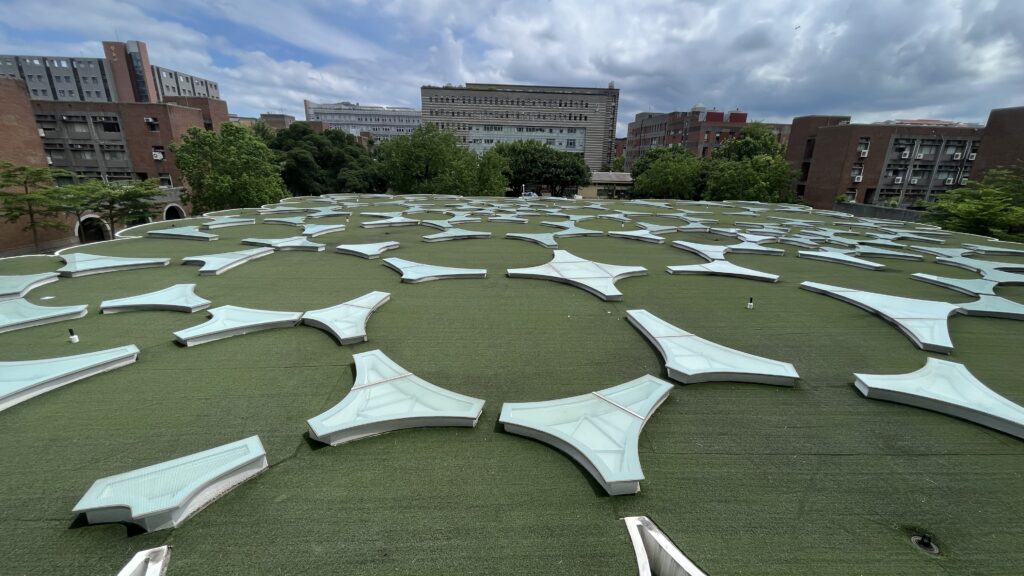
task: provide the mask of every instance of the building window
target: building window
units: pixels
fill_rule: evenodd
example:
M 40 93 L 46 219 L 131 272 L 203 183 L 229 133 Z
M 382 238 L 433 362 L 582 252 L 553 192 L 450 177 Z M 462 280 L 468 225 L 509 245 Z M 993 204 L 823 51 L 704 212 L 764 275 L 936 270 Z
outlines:
M 545 144 L 549 146 L 554 146 L 555 144 L 555 139 L 553 138 L 548 138 L 545 140 Z
M 165 158 L 165 151 L 163 146 L 153 146 L 152 149 L 152 156 L 153 160 L 158 161 L 163 161 Z
M 101 123 L 101 125 L 104 132 L 112 133 L 116 133 L 121 132 L 120 127 L 118 122 L 114 121 L 105 121 Z
M 572 148 L 576 146 L 576 140 L 574 139 L 567 139 L 565 143 L 566 147 Z
M 159 185 L 162 187 L 169 187 L 173 186 L 171 175 L 167 173 L 159 173 Z

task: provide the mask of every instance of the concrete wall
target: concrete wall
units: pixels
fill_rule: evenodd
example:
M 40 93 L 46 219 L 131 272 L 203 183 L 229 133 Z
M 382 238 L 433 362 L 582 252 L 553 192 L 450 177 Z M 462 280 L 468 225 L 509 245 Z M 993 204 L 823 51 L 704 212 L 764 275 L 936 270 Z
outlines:
M 923 211 L 887 207 L 875 205 L 854 203 L 837 203 L 831 208 L 837 211 L 842 212 L 860 217 L 885 219 L 892 220 L 914 222 L 920 221 L 923 215 Z

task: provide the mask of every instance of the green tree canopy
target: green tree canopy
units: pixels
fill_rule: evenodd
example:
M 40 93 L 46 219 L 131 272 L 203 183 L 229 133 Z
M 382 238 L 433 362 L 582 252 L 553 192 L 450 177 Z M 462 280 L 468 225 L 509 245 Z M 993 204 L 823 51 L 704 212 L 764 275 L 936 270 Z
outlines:
M 274 129 L 272 128 L 262 120 L 258 120 L 253 124 L 251 128 L 256 136 L 267 145 L 270 146 L 276 135 Z
M 83 216 L 90 211 L 94 211 L 99 200 L 105 192 L 106 184 L 100 180 L 90 179 L 75 184 L 65 185 L 55 189 L 53 195 L 55 208 L 62 213 L 75 218 L 78 225 L 80 235 L 82 231 Z
M 717 159 L 741 161 L 742 160 L 751 160 L 759 156 L 766 156 L 781 157 L 784 153 L 782 146 L 778 143 L 775 135 L 769 127 L 759 123 L 751 123 L 743 128 L 737 137 L 726 141 L 715 151 L 714 156 Z
M 192 204 L 195 213 L 234 208 L 248 207 L 277 202 L 287 194 L 280 175 L 280 168 L 274 161 L 273 153 L 250 129 L 230 123 L 224 123 L 219 133 L 198 128 L 191 128 L 180 144 L 172 145 L 177 166 L 191 189 L 184 194 L 183 200 Z
M 337 130 L 315 131 L 305 122 L 295 122 L 286 129 L 279 131 L 270 142 L 269 146 L 276 151 L 283 165 L 282 177 L 287 188 L 295 195 L 318 195 L 340 192 L 384 192 L 387 186 L 380 177 L 381 173 L 374 160 L 353 135 Z
M 155 179 L 150 180 L 103 184 L 94 188 L 92 192 L 93 209 L 104 215 L 109 226 L 111 235 L 116 233 L 118 223 L 125 223 L 140 219 L 146 219 L 152 212 L 154 198 L 162 194 Z
M 690 153 L 673 153 L 662 155 L 655 161 L 645 168 L 642 174 L 634 182 L 632 196 L 640 198 L 661 198 L 698 199 L 702 190 L 704 165 L 700 159 Z
M 949 230 L 991 236 L 1005 240 L 1024 241 L 1024 165 L 1009 169 L 1003 168 L 990 170 L 981 182 L 972 182 L 965 187 L 951 190 L 942 194 L 936 203 L 929 207 L 924 216 L 924 220 Z
M 610 166 L 610 170 L 614 172 L 620 172 L 624 171 L 625 159 L 624 155 L 620 154 L 613 160 Z
M 632 176 L 635 182 L 654 162 L 666 156 L 683 155 L 692 155 L 682 147 L 673 145 L 673 146 L 651 148 L 645 151 L 637 161 L 633 165 L 631 172 Z
M 66 227 L 60 213 L 53 183 L 54 177 L 71 177 L 71 173 L 61 170 L 55 170 L 24 165 L 18 165 L 8 162 L 0 162 L 0 209 L 6 221 L 14 223 L 25 217 L 26 223 L 23 230 L 31 231 L 35 250 L 40 251 L 39 236 L 39 229 L 60 229 Z
M 742 160 L 718 159 L 717 155 L 709 164 L 706 187 L 703 198 L 709 200 L 749 200 L 767 202 L 788 202 L 793 200 L 792 186 L 795 181 L 797 174 L 781 156 L 760 155 Z
M 505 189 L 502 163 L 491 156 L 482 158 L 467 149 L 460 147 L 453 133 L 440 130 L 435 124 L 425 124 L 416 128 L 410 135 L 393 138 L 381 144 L 378 149 L 382 171 L 393 192 L 400 194 L 448 194 L 471 195 L 496 194 Z
M 525 140 L 498 144 L 491 149 L 506 160 L 509 184 L 514 191 L 520 191 L 524 185 L 543 185 L 548 187 L 553 194 L 559 195 L 568 187 L 586 186 L 590 181 L 590 171 L 580 155 L 557 150 L 536 140 Z

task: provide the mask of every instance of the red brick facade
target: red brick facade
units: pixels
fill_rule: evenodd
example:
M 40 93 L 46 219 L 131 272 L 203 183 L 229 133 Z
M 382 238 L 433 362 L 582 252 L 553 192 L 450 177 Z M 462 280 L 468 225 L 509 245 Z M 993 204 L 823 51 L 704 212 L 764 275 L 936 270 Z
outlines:
M 25 84 L 19 80 L 2 78 L 0 82 L 0 160 L 19 165 L 46 167 L 47 161 Z M 22 230 L 27 224 L 27 219 L 22 219 L 14 223 L 9 223 L 4 218 L 0 222 L 0 251 L 9 251 L 32 247 L 32 234 Z M 67 238 L 73 233 L 69 230 L 39 230 L 41 243 L 46 244 Z

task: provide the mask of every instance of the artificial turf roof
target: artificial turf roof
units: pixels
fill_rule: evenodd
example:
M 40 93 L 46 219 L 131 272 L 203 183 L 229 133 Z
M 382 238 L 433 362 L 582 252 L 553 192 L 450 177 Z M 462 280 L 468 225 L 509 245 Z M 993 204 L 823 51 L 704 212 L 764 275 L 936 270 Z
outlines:
M 622 516 L 648 515 L 708 574 L 1007 574 L 1024 566 L 1024 443 L 1013 437 L 941 414 L 861 397 L 853 386 L 853 373 L 894 374 L 918 370 L 929 355 L 881 319 L 850 305 L 796 288 L 803 281 L 951 302 L 971 301 L 969 296 L 909 278 L 912 272 L 976 279 L 973 272 L 926 261 L 885 260 L 882 272 L 798 258 L 792 245 L 783 257 L 729 254 L 734 264 L 782 275 L 776 285 L 720 276 L 669 276 L 665 266 L 703 263 L 699 256 L 672 247 L 609 237 L 558 238 L 559 247 L 588 260 L 648 268 L 648 276 L 621 280 L 622 302 L 605 302 L 582 290 L 553 282 L 505 277 L 505 269 L 541 265 L 552 258 L 549 248 L 502 238 L 508 232 L 546 232 L 549 215 L 529 217 L 529 224 L 475 223 L 472 229 L 493 232 L 491 239 L 424 243 L 425 227 L 361 229 L 361 211 L 400 210 L 374 198 L 354 212 L 348 229 L 316 238 L 326 244 L 401 241 L 395 257 L 444 266 L 488 269 L 487 278 L 405 284 L 379 261 L 333 253 L 281 252 L 245 264 L 220 276 L 199 276 L 181 257 L 243 249 L 241 238 L 294 236 L 292 227 L 259 224 L 218 229 L 213 243 L 143 237 L 71 249 L 102 255 L 173 258 L 169 266 L 67 279 L 33 290 L 27 300 L 40 305 L 89 304 L 90 313 L 81 319 L 0 334 L 0 361 L 46 358 L 133 344 L 142 349 L 137 363 L 62 388 L 0 412 L 0 574 L 114 574 L 137 550 L 173 544 L 169 575 L 280 574 L 420 575 L 425 574 L 632 574 L 637 570 Z M 662 358 L 625 319 L 625 310 L 640 308 L 701 337 L 749 353 L 793 363 L 803 379 L 793 388 L 731 383 L 678 384 L 640 436 L 641 493 L 609 498 L 571 458 L 543 444 L 499 431 L 501 403 L 551 400 L 614 386 L 646 374 L 665 377 Z M 256 434 L 263 440 L 271 467 L 173 530 L 133 536 L 123 525 L 73 526 L 71 508 L 95 479 L 185 455 Z M 336 403 L 353 385 L 352 354 L 378 349 L 428 382 L 488 401 L 478 427 L 403 430 L 333 448 L 306 439 L 306 420 Z M 149 312 L 99 315 L 100 301 L 153 291 L 178 283 L 197 283 L 196 293 L 218 305 L 284 310 L 310 310 L 332 306 L 378 289 L 392 293 L 391 301 L 369 318 L 368 342 L 341 347 L 319 329 L 299 326 L 236 337 L 189 349 L 177 346 L 171 333 L 203 322 L 203 313 Z M 997 393 L 1024 405 L 1024 325 L 1012 320 L 955 316 L 948 322 L 955 348 L 951 356 Z M 56 256 L 0 259 L 0 275 L 48 272 L 63 265 Z M 797 214 L 723 215 L 737 208 L 712 207 L 716 226 Z M 931 533 L 942 554 L 930 557 L 908 543 L 913 532 Z M 668 240 L 735 244 L 735 239 L 703 233 L 673 233 Z M 606 231 L 636 228 L 605 219 L 586 221 L 586 227 Z M 611 201 L 609 208 L 668 213 L 673 210 Z M 1001 286 L 996 293 L 1024 303 L 1024 286 Z M 649 214 L 633 220 L 670 225 L 683 223 Z M 818 214 L 810 216 L 840 228 L 846 221 Z M 66 328 L 75 328 L 82 343 L 67 344 Z M 958 234 L 946 246 L 979 240 Z M 1023 263 L 1022 256 L 977 257 Z M 327 217 L 316 223 L 346 223 L 346 217 Z M 169 227 L 161 221 L 128 233 Z

